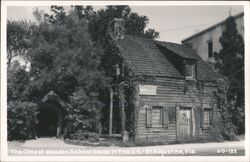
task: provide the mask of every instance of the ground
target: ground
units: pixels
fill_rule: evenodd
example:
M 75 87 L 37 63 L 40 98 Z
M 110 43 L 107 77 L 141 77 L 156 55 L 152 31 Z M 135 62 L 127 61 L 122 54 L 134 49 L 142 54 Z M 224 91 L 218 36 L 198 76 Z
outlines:
M 55 138 L 39 138 L 36 140 L 27 140 L 26 142 L 14 141 L 8 142 L 8 149 L 9 155 L 152 155 L 171 156 L 176 155 L 199 156 L 201 155 L 204 156 L 212 155 L 217 156 L 243 156 L 245 153 L 244 145 L 245 141 L 243 140 L 230 142 L 212 143 L 182 144 L 166 145 L 154 146 L 132 147 L 127 147 L 111 146 L 107 147 L 101 146 L 96 147 L 90 146 L 81 146 L 66 144 L 63 140 Z

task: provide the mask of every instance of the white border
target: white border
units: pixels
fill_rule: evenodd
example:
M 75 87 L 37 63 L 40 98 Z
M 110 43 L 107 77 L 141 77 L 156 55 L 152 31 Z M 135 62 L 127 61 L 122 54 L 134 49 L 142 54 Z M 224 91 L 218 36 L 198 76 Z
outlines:
M 136 1 L 71 1 L 2 1 L 1 4 L 1 71 L 1 127 L 1 149 L 0 160 L 3 161 L 75 161 L 79 160 L 84 161 L 167 161 L 205 161 L 203 162 L 212 161 L 230 161 L 234 162 L 238 161 L 242 162 L 246 161 L 250 161 L 249 156 L 249 94 L 246 92 L 249 92 L 249 87 L 250 77 L 247 72 L 250 70 L 250 66 L 247 62 L 249 61 L 249 47 L 250 43 L 249 42 L 250 37 L 249 28 L 250 30 L 249 22 L 250 18 L 249 7 L 250 2 L 246 1 L 191 1 L 193 2 L 187 1 Z M 145 157 L 141 156 L 77 156 L 21 156 L 8 156 L 7 151 L 7 108 L 6 104 L 7 102 L 7 85 L 6 58 L 6 30 L 7 10 L 7 6 L 37 6 L 60 5 L 94 5 L 98 6 L 111 5 L 123 5 L 146 6 L 157 6 L 161 5 L 172 6 L 187 6 L 191 5 L 195 6 L 206 5 L 244 5 L 245 38 L 245 87 L 246 91 L 245 96 L 246 103 L 245 108 L 246 114 L 246 118 L 245 125 L 246 123 L 245 152 L 245 156 L 178 156 L 174 157 L 148 156 Z

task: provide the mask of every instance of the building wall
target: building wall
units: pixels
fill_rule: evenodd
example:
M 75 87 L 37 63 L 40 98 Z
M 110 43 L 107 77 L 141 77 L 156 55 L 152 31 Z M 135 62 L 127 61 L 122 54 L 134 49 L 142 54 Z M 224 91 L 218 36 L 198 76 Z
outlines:
M 182 43 L 186 44 L 191 45 L 191 48 L 197 51 L 197 52 L 203 60 L 213 62 L 214 60 L 214 58 L 209 58 L 208 55 L 208 42 L 211 41 L 212 41 L 213 45 L 213 52 L 219 52 L 221 48 L 220 41 L 219 43 L 219 38 L 221 37 L 223 30 L 224 32 L 225 25 L 222 23 L 207 31 L 191 38 L 183 41 Z M 237 25 L 237 29 L 240 34 L 242 35 L 242 36 L 244 40 L 244 18 L 243 14 L 241 15 L 236 17 L 235 20 Z
M 168 124 L 168 127 L 153 127 L 147 128 L 147 111 L 145 105 L 154 106 L 160 106 L 167 107 L 171 115 L 176 115 L 176 105 L 179 105 L 179 107 L 188 107 L 193 108 L 194 112 L 192 119 L 192 135 L 196 136 L 200 136 L 204 135 L 208 131 L 200 129 L 200 119 L 201 121 L 200 112 L 200 104 L 199 99 L 197 93 L 197 89 L 194 82 L 189 82 L 182 80 L 162 78 L 158 78 L 156 83 L 148 83 L 146 84 L 157 85 L 157 94 L 149 96 L 150 95 L 139 95 L 139 107 L 136 131 L 135 138 L 136 142 L 150 141 L 151 142 L 163 142 L 167 143 L 177 141 L 177 124 L 176 119 Z M 213 84 L 209 83 L 205 84 L 204 93 L 203 108 L 213 108 L 212 102 L 213 104 L 212 93 L 214 88 Z M 186 89 L 186 93 L 184 95 L 184 89 Z M 186 86 L 187 88 L 183 88 Z

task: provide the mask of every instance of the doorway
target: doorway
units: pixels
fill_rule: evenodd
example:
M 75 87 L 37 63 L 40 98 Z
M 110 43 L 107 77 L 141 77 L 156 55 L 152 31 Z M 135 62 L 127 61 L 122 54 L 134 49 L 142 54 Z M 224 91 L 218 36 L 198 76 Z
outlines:
M 39 122 L 37 128 L 37 133 L 38 137 L 48 137 L 57 136 L 58 116 L 55 110 L 52 110 L 54 109 L 44 107 L 40 109 L 40 113 L 38 114 L 37 118 Z
M 190 108 L 181 108 L 179 112 L 179 136 L 180 140 L 186 141 L 190 141 L 191 134 L 192 130 L 191 132 L 192 121 L 191 110 Z

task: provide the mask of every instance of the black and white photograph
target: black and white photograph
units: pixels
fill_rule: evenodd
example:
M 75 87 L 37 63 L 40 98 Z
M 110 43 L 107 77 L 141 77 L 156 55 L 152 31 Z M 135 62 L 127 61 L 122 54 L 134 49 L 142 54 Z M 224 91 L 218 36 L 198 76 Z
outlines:
M 137 161 L 238 161 L 245 162 L 249 161 L 249 105 L 247 99 L 249 77 L 247 73 L 249 57 L 249 1 L 239 1 L 218 2 L 212 1 L 175 2 L 139 1 L 91 1 L 3 1 L 1 7 L 1 161 Z

